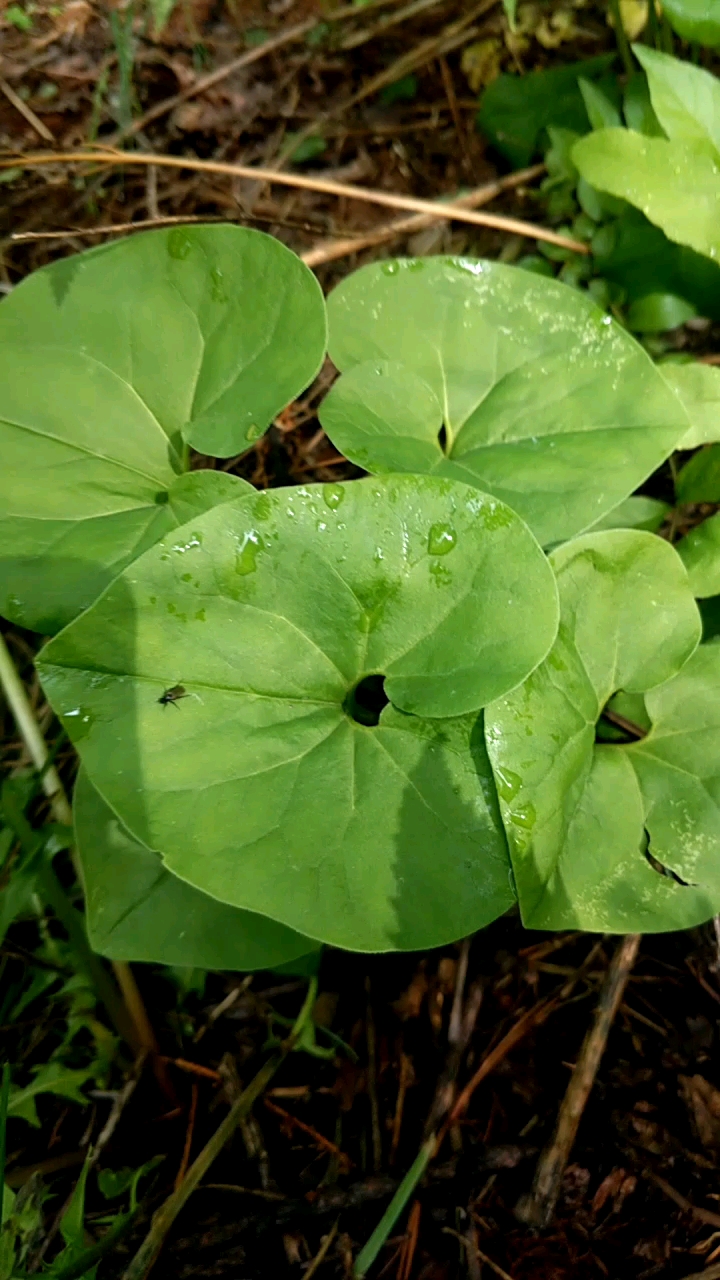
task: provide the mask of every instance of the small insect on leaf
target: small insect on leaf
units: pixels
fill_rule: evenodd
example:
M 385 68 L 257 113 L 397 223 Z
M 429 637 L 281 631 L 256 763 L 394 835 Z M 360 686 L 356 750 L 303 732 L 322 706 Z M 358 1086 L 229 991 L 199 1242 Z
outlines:
M 179 700 L 188 696 L 184 686 L 179 683 L 165 690 L 158 701 L 162 706 L 176 704 Z

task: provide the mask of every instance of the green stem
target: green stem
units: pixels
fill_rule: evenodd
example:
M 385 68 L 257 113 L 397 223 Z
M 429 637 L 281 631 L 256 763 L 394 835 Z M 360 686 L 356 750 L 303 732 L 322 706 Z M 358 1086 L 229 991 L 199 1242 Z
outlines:
M 23 684 L 18 674 L 3 637 L 0 634 L 0 683 L 34 765 L 41 775 L 43 788 L 51 803 L 53 816 L 57 822 L 68 826 L 72 826 L 72 816 L 70 807 L 57 771 L 52 764 L 48 766 L 49 752 L 31 707 Z
M 356 1259 L 353 1274 L 357 1280 L 361 1280 L 373 1264 L 422 1177 L 434 1153 L 438 1137 L 434 1133 L 422 1146 L 412 1166 L 400 1184 L 391 1202 L 374 1231 Z
M 656 50 L 660 50 L 660 34 L 657 13 L 655 5 L 655 0 L 649 0 L 648 13 L 648 21 L 646 31 L 646 42 L 652 45 Z
M 628 76 L 633 75 L 635 69 L 630 47 L 622 21 L 619 0 L 610 0 L 610 8 L 613 19 L 618 49 L 626 72 Z
M 122 1276 L 121 1280 L 145 1280 L 161 1250 L 167 1235 L 179 1213 L 239 1124 L 248 1113 L 298 1039 L 313 1010 L 317 989 L 317 978 L 313 977 L 310 981 L 307 995 L 292 1031 L 279 1052 L 269 1059 L 233 1104 L 229 1112 L 188 1170 L 181 1184 L 168 1198 L 155 1215 L 147 1236 Z

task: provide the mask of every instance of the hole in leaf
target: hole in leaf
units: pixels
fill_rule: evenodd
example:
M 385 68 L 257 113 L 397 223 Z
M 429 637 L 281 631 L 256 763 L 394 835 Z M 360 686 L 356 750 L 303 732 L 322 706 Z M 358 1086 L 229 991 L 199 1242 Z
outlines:
M 344 707 L 347 714 L 357 723 L 368 727 L 376 726 L 379 722 L 381 712 L 390 701 L 384 691 L 384 675 L 371 675 L 365 677 L 350 691 L 345 700 Z
M 644 851 L 644 856 L 652 868 L 659 874 L 672 880 L 679 885 L 686 887 L 693 887 L 691 883 L 684 880 L 675 872 L 660 862 L 652 853 L 650 849 L 650 837 L 646 827 L 644 833 L 646 840 L 646 845 Z
M 447 452 L 447 432 L 444 423 L 440 428 L 438 434 L 438 442 L 441 449 L 445 455 Z
M 606 705 L 601 714 L 596 726 L 595 741 L 601 743 L 630 743 L 635 742 L 647 736 L 646 729 L 627 718 L 619 714 Z

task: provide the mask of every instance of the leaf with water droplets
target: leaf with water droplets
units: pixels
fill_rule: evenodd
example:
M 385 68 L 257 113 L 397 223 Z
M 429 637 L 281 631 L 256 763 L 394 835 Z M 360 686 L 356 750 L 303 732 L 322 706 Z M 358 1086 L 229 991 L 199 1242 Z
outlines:
M 665 459 L 689 425 L 686 412 L 639 345 L 585 295 L 558 282 L 503 264 L 464 259 L 435 258 L 368 265 L 344 281 L 329 297 L 330 353 L 342 374 L 321 405 L 319 417 L 328 435 L 345 455 L 374 474 L 400 471 L 449 476 L 494 494 L 522 515 L 544 546 L 561 541 L 589 527 L 624 500 Z
M 648 932 L 686 927 L 708 918 L 720 907 L 720 880 L 716 853 L 720 832 L 720 796 L 695 804 L 701 785 L 684 777 L 686 759 L 697 773 L 704 743 L 708 752 L 700 775 L 711 796 L 716 794 L 715 774 L 720 772 L 717 729 L 707 734 L 704 726 L 720 725 L 720 647 L 711 661 L 693 656 L 700 637 L 700 619 L 682 563 L 670 545 L 646 532 L 617 530 L 587 535 L 562 546 L 550 558 L 557 576 L 562 610 L 558 637 L 547 659 L 519 689 L 486 709 L 486 738 L 507 833 L 523 921 L 528 927 L 616 932 Z M 705 686 L 709 701 L 705 712 L 692 673 L 698 665 L 715 673 Z M 689 680 L 696 693 L 684 712 L 681 699 Z M 683 725 L 683 743 L 673 745 L 673 718 Z
M 431 947 L 473 931 L 507 908 L 513 900 L 507 853 L 482 737 L 480 710 L 486 702 L 518 684 L 549 650 L 557 628 L 557 601 L 553 574 L 538 545 L 519 518 L 495 499 L 459 483 L 427 477 L 401 476 L 339 485 L 272 490 L 217 507 L 144 555 L 86 613 L 46 647 L 40 663 L 45 690 L 78 748 L 90 779 L 130 831 L 150 849 L 161 850 L 169 871 L 221 901 L 277 919 L 297 932 L 353 950 Z M 183 699 L 167 706 L 163 695 L 180 684 Z M 92 718 L 80 726 L 75 709 Z M 205 621 L 194 621 L 201 603 Z
M 313 276 L 293 254 L 272 237 L 241 228 L 211 226 L 145 233 L 55 263 L 29 276 L 0 306 L 0 611 L 23 626 L 51 633 L 86 607 L 127 563 L 180 522 L 172 510 L 176 483 L 187 466 L 185 442 L 218 455 L 241 453 L 316 373 L 325 352 L 325 318 L 323 297 Z M 229 476 L 198 482 L 197 495 L 225 491 L 217 500 L 226 500 L 236 480 Z
M 85 916 L 91 945 L 96 952 L 113 960 L 150 962 L 176 966 L 243 971 L 283 965 L 314 949 L 311 941 L 264 917 L 229 906 L 210 897 L 171 874 L 163 864 L 161 857 L 137 841 L 125 828 L 81 769 L 74 791 L 73 808 L 77 852 L 80 860 L 85 898 Z

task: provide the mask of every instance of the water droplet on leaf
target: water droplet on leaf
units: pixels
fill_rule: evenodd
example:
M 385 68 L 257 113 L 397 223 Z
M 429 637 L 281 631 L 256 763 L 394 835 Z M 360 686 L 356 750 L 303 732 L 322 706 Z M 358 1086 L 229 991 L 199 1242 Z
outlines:
M 264 545 L 260 536 L 255 530 L 251 530 L 245 537 L 241 548 L 236 557 L 235 564 L 235 570 L 238 575 L 245 576 L 255 572 L 257 568 L 257 557 Z
M 174 259 L 179 260 L 183 260 L 188 257 L 192 249 L 192 242 L 186 231 L 177 229 L 170 232 L 167 241 L 167 247 L 169 255 Z
M 322 493 L 325 504 L 332 510 L 336 510 L 344 500 L 345 492 L 341 485 L 333 484 L 327 484 L 323 486 Z
M 455 530 L 449 523 L 438 522 L 431 526 L 428 536 L 428 553 L 432 555 L 446 555 L 453 550 L 457 542 L 457 535 Z
M 522 785 L 522 780 L 520 776 L 512 771 L 503 769 L 495 768 L 497 788 L 500 798 L 507 802 L 511 801 L 517 793 Z
M 219 268 L 215 267 L 210 270 L 211 288 L 211 296 L 213 301 L 217 303 L 227 303 L 229 299 L 225 290 L 222 271 Z

